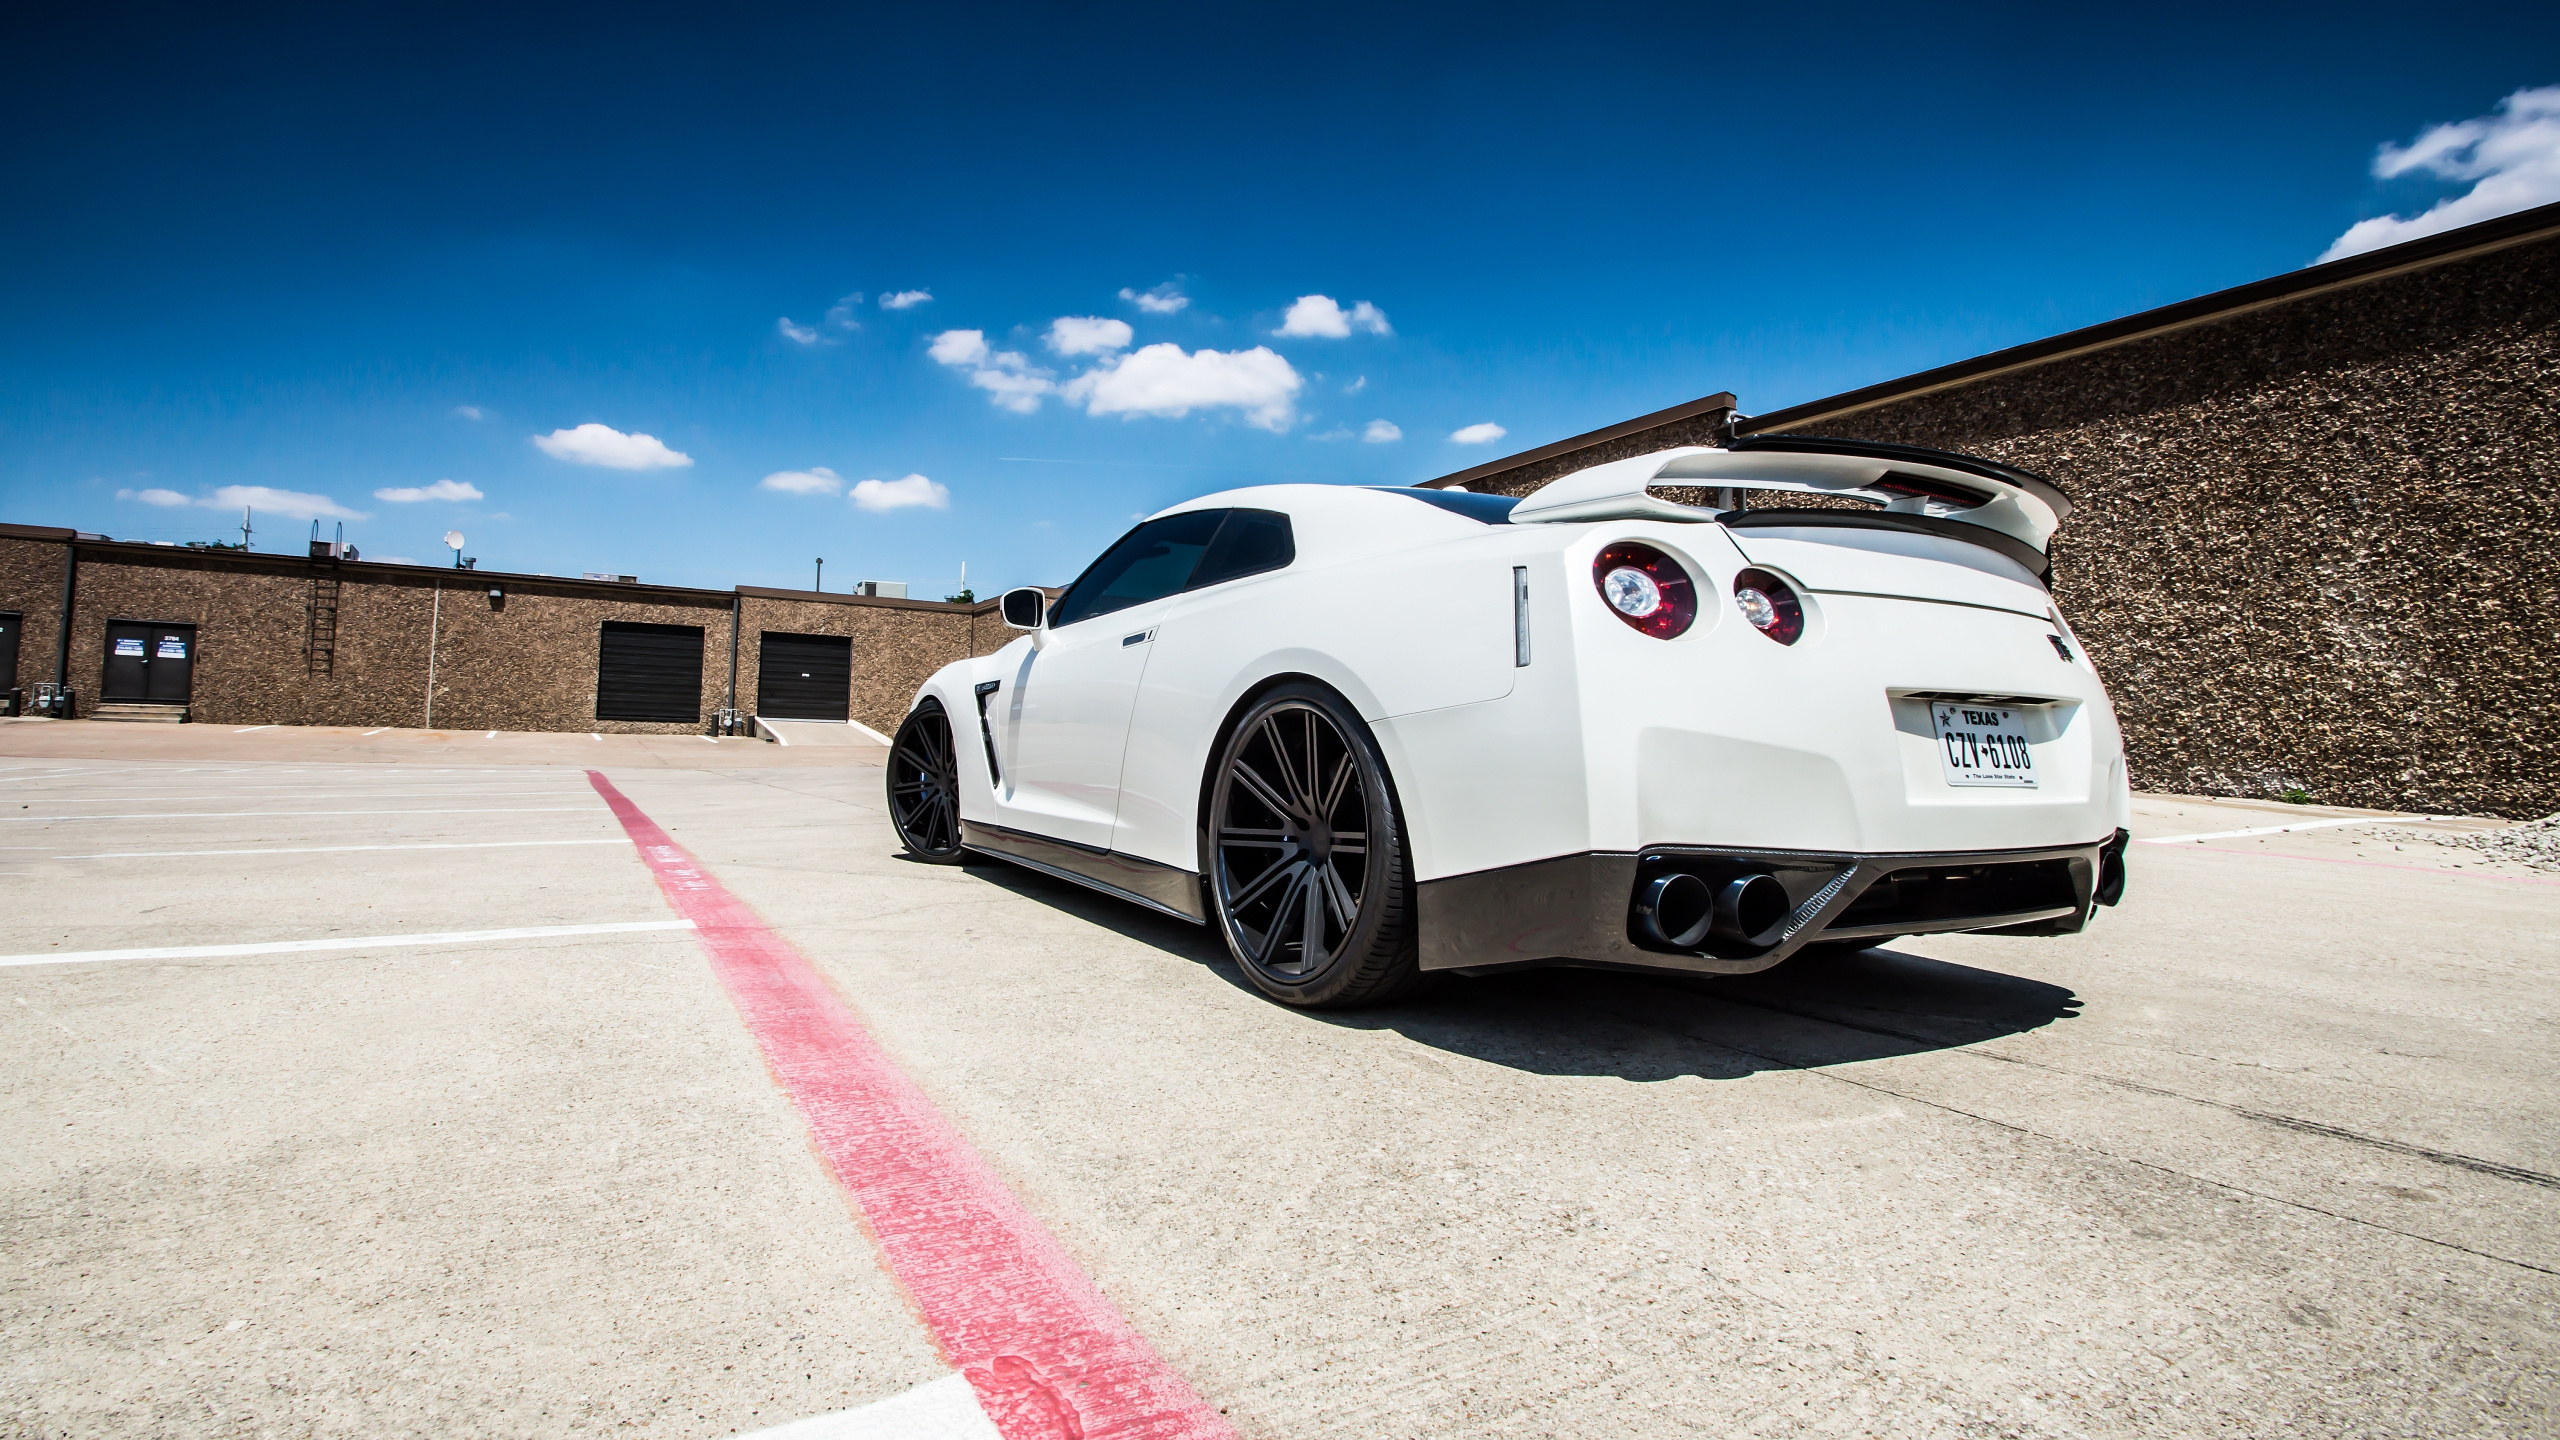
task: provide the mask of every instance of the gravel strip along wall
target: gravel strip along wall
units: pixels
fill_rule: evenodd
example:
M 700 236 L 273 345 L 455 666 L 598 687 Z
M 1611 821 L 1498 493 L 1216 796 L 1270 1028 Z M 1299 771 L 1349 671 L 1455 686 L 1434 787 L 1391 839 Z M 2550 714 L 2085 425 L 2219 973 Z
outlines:
M 2155 791 L 2308 799 L 2334 805 L 2533 817 L 2560 809 L 2560 303 L 2560 236 L 2548 235 L 1899 398 L 1864 392 L 1741 421 L 1739 428 L 1902 442 L 1980 454 L 2052 477 L 2076 503 L 2056 546 L 2055 596 L 2108 681 L 2125 726 L 2134 786 Z M 1695 419 L 1467 482 L 1476 491 L 1515 494 L 1590 463 L 1682 444 L 1714 443 L 1712 425 Z

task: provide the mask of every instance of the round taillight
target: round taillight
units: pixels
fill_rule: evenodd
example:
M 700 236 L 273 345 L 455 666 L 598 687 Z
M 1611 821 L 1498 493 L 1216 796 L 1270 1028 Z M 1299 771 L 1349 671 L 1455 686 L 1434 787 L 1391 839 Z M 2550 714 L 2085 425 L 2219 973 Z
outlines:
M 1803 633 L 1802 605 L 1792 588 L 1781 578 L 1765 570 L 1749 568 L 1737 574 L 1733 583 L 1735 603 L 1747 622 L 1761 633 L 1783 645 L 1792 645 Z
M 1657 638 L 1671 639 L 1685 632 L 1696 618 L 1695 588 L 1689 576 L 1670 556 L 1648 545 L 1635 542 L 1619 542 L 1605 547 L 1594 560 L 1593 575 L 1596 587 L 1612 613 L 1634 629 Z

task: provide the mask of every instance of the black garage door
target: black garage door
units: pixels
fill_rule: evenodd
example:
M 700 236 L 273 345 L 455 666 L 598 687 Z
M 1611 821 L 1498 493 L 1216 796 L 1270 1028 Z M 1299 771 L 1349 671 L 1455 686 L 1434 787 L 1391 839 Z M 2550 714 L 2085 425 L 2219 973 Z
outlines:
M 608 621 L 601 624 L 596 719 L 605 720 L 695 723 L 699 721 L 704 639 L 702 627 Z
M 800 719 L 844 722 L 850 714 L 851 643 L 850 638 L 770 632 L 762 633 L 756 713 L 779 719 Z

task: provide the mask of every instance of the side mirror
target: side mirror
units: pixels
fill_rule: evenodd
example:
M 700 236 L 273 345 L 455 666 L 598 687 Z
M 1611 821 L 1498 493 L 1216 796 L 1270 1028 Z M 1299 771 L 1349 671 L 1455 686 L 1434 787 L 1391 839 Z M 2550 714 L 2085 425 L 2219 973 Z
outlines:
M 1042 590 L 1036 587 L 1021 587 L 1004 592 L 1000 601 L 1001 616 L 1009 627 L 1025 630 L 1039 630 L 1045 618 L 1047 598 Z

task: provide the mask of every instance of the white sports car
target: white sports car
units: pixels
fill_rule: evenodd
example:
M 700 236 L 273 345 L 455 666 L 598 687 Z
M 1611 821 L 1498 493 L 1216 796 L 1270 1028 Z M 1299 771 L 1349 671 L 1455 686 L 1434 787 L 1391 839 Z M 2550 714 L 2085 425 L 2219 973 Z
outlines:
M 2048 540 L 2070 505 L 2047 480 L 1972 456 L 1863 442 L 1759 436 L 1596 465 L 1517 500 L 1450 490 L 1281 485 L 1211 494 L 1148 517 L 1051 602 L 1038 588 L 1006 593 L 1003 618 L 1027 635 L 930 678 L 895 738 L 887 789 L 898 834 L 917 858 L 950 864 L 977 850 L 1218 929 L 1247 977 L 1282 1002 L 1339 1007 L 1406 996 L 1433 973 L 1558 963 L 1727 975 L 1763 970 L 1811 947 L 1861 948 L 1919 932 L 2067 935 L 2121 895 L 2129 796 L 2119 731 L 2103 686 L 2046 590 Z M 1744 490 L 1800 492 L 1806 503 L 1739 509 Z

